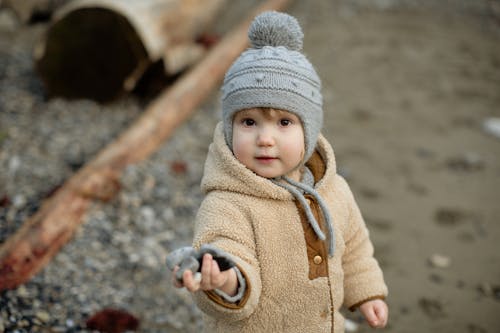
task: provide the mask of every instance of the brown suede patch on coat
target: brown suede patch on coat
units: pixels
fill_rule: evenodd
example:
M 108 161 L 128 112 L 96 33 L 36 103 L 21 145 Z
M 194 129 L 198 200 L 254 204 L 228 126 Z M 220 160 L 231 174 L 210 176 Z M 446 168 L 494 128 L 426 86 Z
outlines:
M 310 170 L 313 175 L 315 183 L 321 180 L 323 177 L 326 171 L 326 166 L 320 154 L 316 151 L 315 151 L 309 160 L 306 164 L 306 165 Z
M 309 279 L 312 280 L 319 277 L 324 277 L 328 276 L 328 252 L 326 242 L 319 239 L 311 226 L 303 209 L 297 201 L 296 205 L 300 216 L 306 242 L 309 267 Z M 312 173 L 316 183 L 321 180 L 326 170 L 325 164 L 320 154 L 316 151 L 306 164 Z M 328 234 L 322 214 L 319 206 L 315 199 L 311 195 L 306 195 L 305 197 L 309 204 L 312 212 L 322 231 L 327 235 Z
M 326 243 L 320 239 L 318 237 L 310 224 L 304 211 L 297 201 L 297 207 L 300 216 L 307 248 L 307 253 L 309 265 L 309 279 L 312 280 L 319 277 L 324 277 L 328 276 L 328 253 Z M 314 198 L 307 194 L 305 197 L 310 204 L 311 210 L 321 229 L 326 235 L 328 234 L 325 227 L 323 219 L 320 213 L 319 205 L 315 202 Z

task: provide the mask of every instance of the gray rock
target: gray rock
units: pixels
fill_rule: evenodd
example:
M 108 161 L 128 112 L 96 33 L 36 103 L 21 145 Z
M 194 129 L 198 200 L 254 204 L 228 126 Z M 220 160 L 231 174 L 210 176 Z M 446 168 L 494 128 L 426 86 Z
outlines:
M 486 133 L 491 135 L 497 138 L 498 139 L 500 139 L 500 118 L 488 118 L 484 120 L 482 125 L 483 129 Z
M 50 321 L 50 317 L 51 318 L 49 313 L 45 311 L 40 311 L 35 314 L 36 318 L 38 318 L 41 322 L 46 323 Z
M 0 31 L 12 32 L 16 30 L 19 26 L 19 21 L 15 15 L 15 13 L 11 10 L 7 8 L 7 9 L 0 10 Z M 1 7 L 1 2 L 0 5 Z

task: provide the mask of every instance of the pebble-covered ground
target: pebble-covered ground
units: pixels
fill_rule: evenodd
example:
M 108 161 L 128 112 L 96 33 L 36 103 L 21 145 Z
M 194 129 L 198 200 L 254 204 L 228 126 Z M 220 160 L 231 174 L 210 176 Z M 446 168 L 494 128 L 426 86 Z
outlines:
M 446 7 L 433 6 L 432 1 L 298 1 L 288 10 L 302 22 L 306 37 L 305 50 L 323 78 L 325 103 L 325 134 L 333 143 L 342 173 L 348 178 L 367 220 L 390 290 L 391 321 L 387 332 L 440 332 L 499 333 L 500 275 L 496 236 L 500 236 L 497 199 L 500 174 L 500 140 L 482 126 L 485 121 L 500 118 L 500 13 L 497 1 L 449 1 Z M 202 199 L 199 187 L 206 151 L 219 116 L 218 92 L 214 94 L 151 158 L 127 168 L 121 177 L 121 190 L 111 203 L 94 203 L 74 237 L 39 274 L 17 289 L 0 292 L 0 332 L 88 332 L 87 319 L 106 308 L 123 310 L 137 318 L 141 332 L 201 332 L 200 313 L 186 291 L 172 288 L 164 261 L 166 253 L 191 241 L 193 217 Z M 32 49 L 48 24 L 21 25 L 9 10 L 0 10 L 0 243 L 4 242 L 40 205 L 43 200 L 139 116 L 148 102 L 132 94 L 105 106 L 89 100 L 70 101 L 59 98 L 47 99 L 42 85 L 33 68 Z M 238 20 L 255 1 L 230 5 L 218 30 Z M 369 332 L 363 323 L 354 330 Z M 352 314 L 353 322 L 360 323 L 359 315 Z

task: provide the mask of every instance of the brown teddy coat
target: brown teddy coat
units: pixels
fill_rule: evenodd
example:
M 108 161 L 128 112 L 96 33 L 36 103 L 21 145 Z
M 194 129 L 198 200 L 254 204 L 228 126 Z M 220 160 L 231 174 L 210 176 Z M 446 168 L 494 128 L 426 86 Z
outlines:
M 242 299 L 235 304 L 226 302 L 214 292 L 196 292 L 195 297 L 199 308 L 204 312 L 205 330 L 209 332 L 266 332 L 344 332 L 344 319 L 338 310 L 343 305 L 352 309 L 369 299 L 384 298 L 387 294 L 387 288 L 384 282 L 382 272 L 373 256 L 373 248 L 363 219 L 347 183 L 337 174 L 333 150 L 324 137 L 320 135 L 316 152 L 307 164 L 315 177 L 315 188 L 330 209 L 336 239 L 334 257 L 328 257 L 328 248 L 324 241 L 319 240 L 307 221 L 304 213 L 290 192 L 266 179 L 257 175 L 236 160 L 225 141 L 221 124 L 217 125 L 214 136 L 214 141 L 210 146 L 202 182 L 202 190 L 207 194 L 197 214 L 193 247 L 209 243 L 226 251 L 233 256 L 246 281 L 246 291 Z M 324 231 L 326 230 L 318 205 L 312 197 L 306 196 L 313 212 Z

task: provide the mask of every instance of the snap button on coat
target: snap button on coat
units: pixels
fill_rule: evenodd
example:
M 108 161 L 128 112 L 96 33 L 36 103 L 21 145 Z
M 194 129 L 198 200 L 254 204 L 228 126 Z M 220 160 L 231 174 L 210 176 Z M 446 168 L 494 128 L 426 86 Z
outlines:
M 318 265 L 322 263 L 323 260 L 321 256 L 318 255 L 313 258 L 313 262 Z

